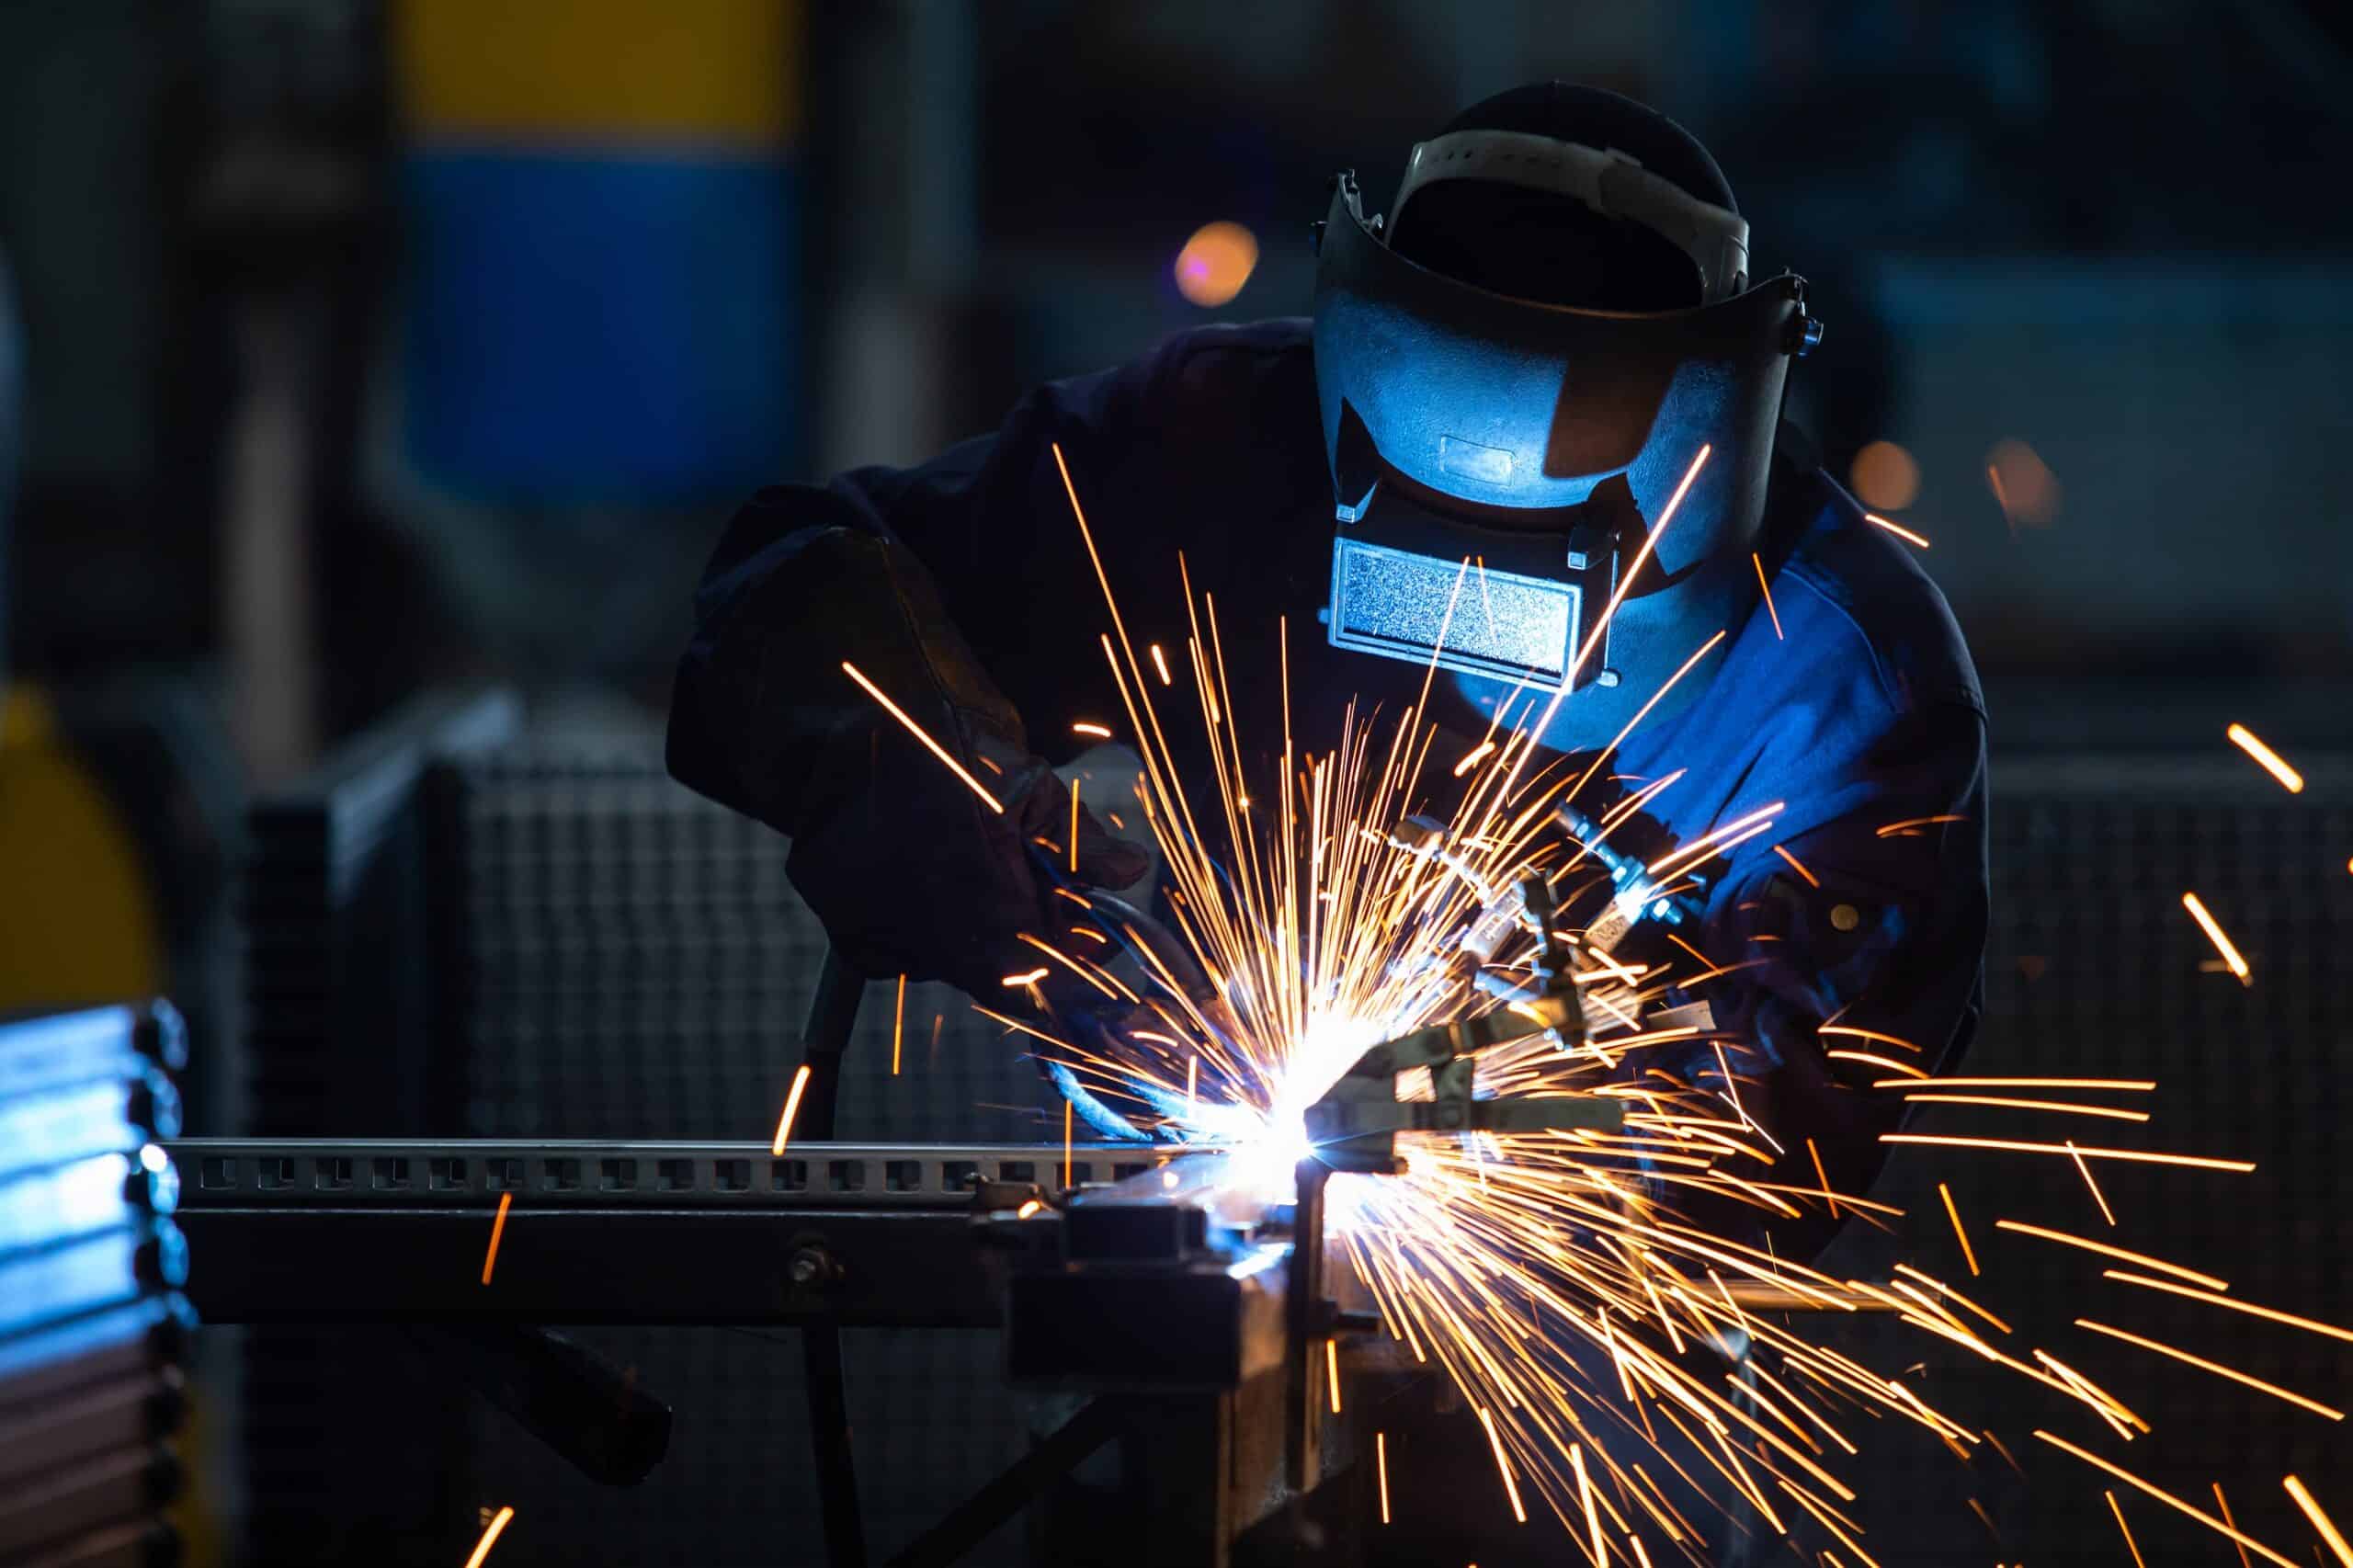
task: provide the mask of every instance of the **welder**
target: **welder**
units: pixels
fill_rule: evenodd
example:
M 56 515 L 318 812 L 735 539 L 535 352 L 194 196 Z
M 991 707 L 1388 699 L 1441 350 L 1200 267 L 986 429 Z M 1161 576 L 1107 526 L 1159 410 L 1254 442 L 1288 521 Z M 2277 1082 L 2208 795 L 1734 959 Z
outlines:
M 1098 639 L 1110 627 L 1054 451 L 1066 464 L 1133 642 L 1185 652 L 1191 632 L 1177 568 L 1213 603 L 1234 729 L 1246 755 L 1280 752 L 1284 667 L 1295 746 L 1327 750 L 1347 703 L 1399 715 L 1438 670 L 1425 718 L 1442 731 L 1424 776 L 1443 782 L 1502 710 L 1556 752 L 1609 754 L 1598 775 L 1622 794 L 1662 780 L 1620 843 L 1687 844 L 1768 806 L 1772 828 L 1722 856 L 1676 937 L 1721 971 L 1692 993 L 1732 1041 L 1742 1104 L 1788 1151 L 1771 1179 L 1853 1194 L 1869 1187 L 1901 1103 L 1870 1081 L 1951 1062 L 1975 1027 L 1986 915 L 1984 702 L 1961 634 L 1910 544 L 1865 515 L 1779 417 L 1789 374 L 1822 331 L 1799 277 L 1759 276 L 1732 189 L 1711 154 L 1669 119 L 1608 91 L 1552 82 L 1479 102 L 1418 145 L 1385 214 L 1340 176 L 1319 226 L 1313 316 L 1184 332 L 1133 363 L 1038 388 L 996 430 L 911 470 L 870 469 L 761 492 L 733 520 L 707 573 L 670 719 L 668 764 L 680 780 L 790 835 L 790 873 L 846 959 L 870 973 L 944 979 L 995 1003 L 1029 958 L 1016 934 L 1046 929 L 1051 876 L 1032 841 L 1066 833 L 1071 801 L 1053 768 L 1087 742 L 1071 725 L 1123 714 Z M 1077 817 L 1076 879 L 1116 890 L 1143 876 L 1148 858 L 1100 818 L 1124 802 L 1086 798 Z M 1006 803 L 996 816 L 841 673 L 852 661 Z M 1782 1256 L 1818 1251 L 1827 1225 L 1775 1222 Z M 1201 789 L 1209 760 L 1178 745 Z

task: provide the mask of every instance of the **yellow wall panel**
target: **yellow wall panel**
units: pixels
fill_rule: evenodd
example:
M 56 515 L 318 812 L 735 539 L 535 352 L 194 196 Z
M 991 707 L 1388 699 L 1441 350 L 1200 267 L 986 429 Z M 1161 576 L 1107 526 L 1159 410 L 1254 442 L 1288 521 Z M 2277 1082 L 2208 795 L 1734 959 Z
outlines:
M 396 0 L 392 15 L 398 100 L 412 138 L 423 141 L 582 143 L 605 147 L 685 142 L 745 151 L 772 149 L 799 132 L 802 37 L 801 0 Z

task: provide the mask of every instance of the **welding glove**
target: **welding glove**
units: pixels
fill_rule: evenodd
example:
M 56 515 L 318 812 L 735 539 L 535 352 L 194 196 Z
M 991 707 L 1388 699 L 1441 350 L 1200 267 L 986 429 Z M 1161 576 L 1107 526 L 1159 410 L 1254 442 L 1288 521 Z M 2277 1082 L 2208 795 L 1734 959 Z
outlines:
M 1150 868 L 1145 851 L 1113 835 L 1087 811 L 1079 811 L 1074 870 L 1070 789 L 1029 748 L 1021 719 L 948 617 L 928 571 L 900 543 L 870 528 L 815 526 L 767 541 L 732 573 L 715 563 L 698 607 L 700 631 L 682 669 L 671 728 L 670 769 L 685 783 L 772 824 L 792 839 L 787 870 L 846 961 L 867 974 L 944 980 L 993 1006 L 1028 999 L 1004 979 L 1046 967 L 1046 995 L 1077 982 L 1021 937 L 1042 937 L 1055 927 L 1053 882 L 1118 889 L 1134 884 Z M 949 758 L 935 754 L 847 672 L 851 664 Z

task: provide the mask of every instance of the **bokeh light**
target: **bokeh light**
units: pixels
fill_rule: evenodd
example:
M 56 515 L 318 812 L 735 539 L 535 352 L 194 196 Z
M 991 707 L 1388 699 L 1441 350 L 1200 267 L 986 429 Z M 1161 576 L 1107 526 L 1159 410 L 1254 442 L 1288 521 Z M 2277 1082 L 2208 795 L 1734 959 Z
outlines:
M 1178 290 L 1191 304 L 1212 309 L 1228 303 L 1239 293 L 1254 271 L 1258 256 L 1257 244 L 1251 231 L 1233 222 L 1219 221 L 1205 224 L 1192 234 L 1176 256 L 1172 272 Z
M 2012 526 L 2048 527 L 2056 519 L 2061 506 L 2062 489 L 2052 472 L 2035 450 L 2024 441 L 2011 437 L 1996 443 L 1986 456 L 1987 483 Z
M 1917 499 L 1920 477 L 1917 462 L 1903 446 L 1883 439 L 1871 441 L 1858 451 L 1850 468 L 1849 479 L 1854 494 L 1869 507 L 1880 511 L 1896 511 L 1909 506 Z

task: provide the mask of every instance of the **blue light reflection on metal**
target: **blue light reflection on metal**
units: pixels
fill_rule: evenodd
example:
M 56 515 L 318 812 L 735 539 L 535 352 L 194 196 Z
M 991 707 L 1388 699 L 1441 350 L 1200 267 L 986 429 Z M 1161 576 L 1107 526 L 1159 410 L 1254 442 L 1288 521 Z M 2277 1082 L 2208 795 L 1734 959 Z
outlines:
M 1423 555 L 1343 536 L 1335 539 L 1327 638 L 1336 647 L 1427 665 L 1437 648 L 1437 665 L 1456 672 L 1558 685 L 1579 632 L 1582 593 L 1574 584 L 1464 565 L 1462 561 Z

